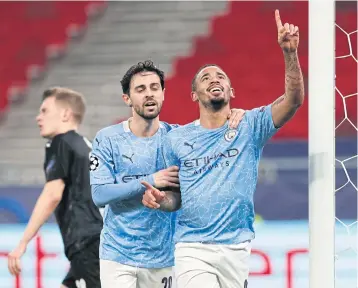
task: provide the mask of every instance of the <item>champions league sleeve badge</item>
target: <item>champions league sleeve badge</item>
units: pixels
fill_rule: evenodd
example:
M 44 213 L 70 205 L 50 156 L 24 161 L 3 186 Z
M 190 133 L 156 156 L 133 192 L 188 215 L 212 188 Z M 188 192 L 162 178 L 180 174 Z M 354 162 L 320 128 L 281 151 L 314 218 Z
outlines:
M 90 158 L 90 167 L 89 167 L 92 172 L 97 170 L 99 166 L 99 159 L 95 156 L 91 155 Z

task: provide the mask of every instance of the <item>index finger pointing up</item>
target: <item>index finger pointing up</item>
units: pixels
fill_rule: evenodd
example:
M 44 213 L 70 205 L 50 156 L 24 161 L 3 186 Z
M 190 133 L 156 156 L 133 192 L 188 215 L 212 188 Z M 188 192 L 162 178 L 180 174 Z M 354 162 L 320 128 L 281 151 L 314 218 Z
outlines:
M 280 11 L 276 9 L 275 12 L 275 18 L 278 30 L 279 29 L 281 29 L 283 27 L 280 16 L 279 12 Z

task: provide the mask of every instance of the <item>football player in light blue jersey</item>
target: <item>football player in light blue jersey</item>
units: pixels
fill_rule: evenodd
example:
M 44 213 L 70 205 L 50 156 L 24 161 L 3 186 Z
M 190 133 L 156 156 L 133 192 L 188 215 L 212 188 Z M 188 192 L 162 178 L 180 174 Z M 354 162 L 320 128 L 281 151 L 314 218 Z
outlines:
M 92 198 L 97 206 L 105 206 L 104 215 L 104 226 L 101 234 L 100 257 L 100 271 L 102 288 L 121 287 L 125 288 L 138 287 L 164 287 L 162 283 L 172 281 L 173 251 L 172 238 L 174 226 L 172 221 L 176 214 L 159 211 L 154 212 L 142 205 L 141 200 L 144 190 L 139 179 L 144 179 L 157 188 L 172 187 L 178 187 L 178 167 L 165 168 L 161 162 L 157 161 L 160 149 L 162 136 L 175 126 L 160 121 L 158 116 L 160 112 L 164 98 L 164 73 L 155 67 L 152 62 L 148 61 L 133 66 L 128 70 L 121 81 L 124 101 L 128 106 L 132 107 L 133 115 L 130 119 L 119 124 L 107 127 L 98 132 L 93 143 L 91 158 L 90 176 L 92 191 Z
M 256 188 L 259 162 L 264 145 L 295 113 L 304 101 L 304 84 L 297 53 L 298 39 L 298 27 L 288 24 L 282 25 L 278 11 L 275 11 L 278 31 L 278 41 L 283 51 L 286 66 L 285 73 L 285 94 L 269 105 L 247 111 L 242 121 L 237 129 L 229 129 L 225 115 L 230 109 L 230 99 L 234 94 L 229 78 L 219 66 L 210 64 L 200 68 L 192 82 L 192 100 L 199 103 L 200 119 L 169 132 L 163 141 L 163 155 L 167 166 L 179 166 L 180 191 L 176 187 L 170 191 L 159 191 L 143 180 L 143 184 L 148 188 L 142 201 L 145 206 L 159 210 L 177 210 L 175 236 L 175 272 L 177 288 L 217 287 L 224 288 L 246 288 L 248 284 L 249 266 L 249 258 L 251 250 L 251 242 L 254 238 L 254 206 L 253 199 Z
M 90 176 L 92 191 L 92 198 L 97 206 L 105 206 L 104 217 L 104 227 L 101 234 L 100 257 L 102 288 L 120 287 L 125 288 L 155 288 L 172 287 L 173 278 L 174 252 L 173 236 L 175 214 L 161 211 L 154 211 L 143 206 L 141 201 L 145 188 L 139 181 L 144 180 L 157 188 L 174 187 L 179 188 L 178 167 L 174 166 L 166 168 L 161 156 L 161 139 L 173 128 L 178 126 L 159 121 L 159 115 L 164 98 L 164 73 L 160 70 L 149 60 L 131 67 L 121 81 L 124 101 L 132 110 L 133 117 L 126 121 L 103 129 L 98 132 L 93 143 L 93 150 L 91 156 Z M 236 110 L 231 113 L 230 120 L 234 126 L 239 120 L 244 111 Z

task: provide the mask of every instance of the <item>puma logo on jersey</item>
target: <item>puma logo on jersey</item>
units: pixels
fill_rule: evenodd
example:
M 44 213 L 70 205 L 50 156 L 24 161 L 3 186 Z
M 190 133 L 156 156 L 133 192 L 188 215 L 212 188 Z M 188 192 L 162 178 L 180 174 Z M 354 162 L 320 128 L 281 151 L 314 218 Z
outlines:
M 193 147 L 195 143 L 194 141 L 193 144 L 187 143 L 189 142 L 184 142 L 184 146 L 188 146 L 191 147 L 192 150 L 195 148 Z
M 126 155 L 122 154 L 122 157 L 127 159 L 133 164 L 134 163 L 132 159 L 134 155 L 134 153 L 132 153 L 132 155 L 130 157 Z

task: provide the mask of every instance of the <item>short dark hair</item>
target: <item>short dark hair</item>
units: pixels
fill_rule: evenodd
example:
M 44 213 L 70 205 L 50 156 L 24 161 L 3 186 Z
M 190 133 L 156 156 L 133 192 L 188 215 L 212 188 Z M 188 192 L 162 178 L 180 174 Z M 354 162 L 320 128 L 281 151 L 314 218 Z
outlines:
M 76 122 L 80 125 L 82 121 L 85 113 L 86 108 L 84 96 L 80 93 L 71 89 L 64 87 L 52 87 L 48 89 L 47 89 L 43 92 L 42 99 L 43 101 L 48 98 L 51 97 L 55 97 L 55 100 L 65 104 L 66 105 L 68 105 L 71 109 Z
M 121 81 L 122 89 L 123 93 L 129 95 L 130 87 L 130 83 L 133 76 L 138 73 L 148 71 L 156 73 L 159 76 L 162 89 L 164 89 L 165 84 L 163 83 L 165 82 L 164 77 L 164 72 L 155 66 L 153 62 L 150 60 L 146 60 L 143 62 L 139 62 L 138 64 L 131 66 L 127 72 L 126 72 Z
M 222 69 L 221 67 L 216 64 L 204 64 L 206 65 L 201 66 L 197 71 L 193 79 L 192 80 L 192 85 L 191 83 L 192 89 L 192 91 L 196 91 L 196 81 L 199 74 L 202 70 L 208 67 L 209 67 L 213 66 L 218 68 L 221 69 Z

